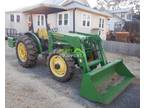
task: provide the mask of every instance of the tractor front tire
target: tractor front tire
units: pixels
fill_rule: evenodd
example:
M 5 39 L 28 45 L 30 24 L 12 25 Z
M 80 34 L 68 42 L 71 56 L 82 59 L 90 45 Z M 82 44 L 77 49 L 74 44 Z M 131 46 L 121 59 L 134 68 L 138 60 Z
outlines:
M 37 49 L 36 44 L 33 39 L 28 36 L 25 35 L 25 36 L 20 37 L 16 43 L 16 53 L 18 60 L 21 66 L 22 64 L 22 66 L 27 68 L 31 67 L 35 66 L 35 65 L 37 61 L 38 53 Z
M 74 67 L 74 62 L 72 58 L 70 57 L 63 57 L 62 55 L 55 53 L 51 54 L 50 54 L 48 58 L 48 62 L 47 62 L 50 72 L 54 79 L 59 80 L 57 81 L 64 82 L 68 81 L 72 78 L 73 72 L 74 71 L 72 71 Z

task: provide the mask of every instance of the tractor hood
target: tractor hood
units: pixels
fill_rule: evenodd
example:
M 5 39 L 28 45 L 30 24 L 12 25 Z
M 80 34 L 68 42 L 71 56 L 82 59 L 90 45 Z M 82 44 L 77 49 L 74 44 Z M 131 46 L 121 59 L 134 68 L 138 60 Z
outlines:
M 96 38 L 97 40 L 101 40 L 100 36 L 96 34 L 94 35 L 90 34 L 86 34 L 77 32 L 73 33 L 59 32 L 54 32 L 56 33 L 52 33 L 56 36 L 60 36 L 58 37 L 65 36 L 78 38 L 83 41 L 84 40 L 91 38 Z

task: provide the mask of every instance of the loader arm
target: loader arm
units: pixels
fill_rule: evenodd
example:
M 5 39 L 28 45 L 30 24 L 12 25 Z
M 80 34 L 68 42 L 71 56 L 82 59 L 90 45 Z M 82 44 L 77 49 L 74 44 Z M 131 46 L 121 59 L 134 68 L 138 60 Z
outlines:
M 95 35 L 80 33 L 52 33 L 53 41 L 53 46 L 59 42 L 60 42 L 64 45 L 70 46 L 74 48 L 74 53 L 77 57 L 78 63 L 81 68 L 83 72 L 81 84 L 80 93 L 81 96 L 93 101 L 95 101 L 106 104 L 110 103 L 115 98 L 131 83 L 134 78 L 134 75 L 130 73 L 130 72 L 126 66 L 124 65 L 122 60 L 117 60 L 113 62 L 109 63 L 107 61 L 104 50 L 102 46 L 102 41 L 99 35 Z M 88 60 L 87 56 L 93 51 L 96 51 L 98 55 L 98 57 L 97 58 L 92 60 L 93 61 L 88 61 Z M 98 67 L 96 66 L 99 65 Z

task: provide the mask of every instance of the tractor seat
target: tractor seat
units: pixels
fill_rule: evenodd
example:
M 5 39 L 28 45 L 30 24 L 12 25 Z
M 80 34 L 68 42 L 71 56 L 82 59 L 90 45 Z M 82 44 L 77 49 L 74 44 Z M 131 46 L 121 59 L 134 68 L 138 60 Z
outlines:
M 46 28 L 38 28 L 37 33 L 39 38 L 44 40 L 48 40 L 48 32 Z

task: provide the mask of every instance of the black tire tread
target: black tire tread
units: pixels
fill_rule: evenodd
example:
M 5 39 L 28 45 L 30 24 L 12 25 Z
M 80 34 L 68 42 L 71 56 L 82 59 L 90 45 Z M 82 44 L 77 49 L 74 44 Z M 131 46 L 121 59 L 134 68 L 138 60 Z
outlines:
M 36 44 L 33 40 L 33 39 L 28 36 L 25 35 L 25 36 L 20 37 L 16 43 L 16 51 L 17 57 L 19 61 L 19 62 L 23 67 L 27 67 L 26 68 L 35 66 L 37 60 L 38 54 L 38 53 L 37 49 Z M 22 62 L 19 58 L 18 56 L 17 47 L 19 43 L 20 42 L 24 43 L 24 44 L 26 47 L 28 55 L 28 60 L 26 62 Z

